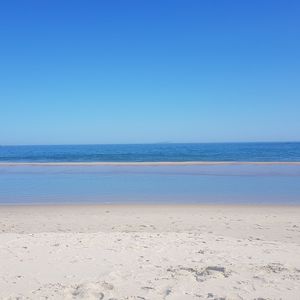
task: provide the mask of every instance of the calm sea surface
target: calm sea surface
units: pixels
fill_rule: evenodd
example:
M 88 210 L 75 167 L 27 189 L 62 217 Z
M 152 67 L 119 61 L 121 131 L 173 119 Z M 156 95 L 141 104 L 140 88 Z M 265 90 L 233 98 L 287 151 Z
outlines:
M 216 144 L 154 144 L 132 145 L 90 145 L 46 146 L 4 146 L 0 147 L 0 161 L 17 162 L 90 162 L 96 161 L 103 162 L 136 162 L 149 161 L 153 162 L 166 161 L 245 161 L 300 161 L 300 143 L 226 143 Z
M 177 165 L 165 166 L 144 166 L 140 165 L 128 166 L 121 165 L 111 166 L 76 166 L 72 165 L 48 166 L 0 165 L 0 204 L 61 203 L 191 203 L 288 204 L 300 204 L 300 165 L 242 165 L 195 165 L 181 166 Z M 0 147 L 0 162 L 22 162 L 113 161 L 117 162 L 132 161 L 243 161 L 300 161 L 300 143 L 250 143 L 248 144 L 175 144 L 153 145 L 118 145 L 84 146 L 40 146 Z

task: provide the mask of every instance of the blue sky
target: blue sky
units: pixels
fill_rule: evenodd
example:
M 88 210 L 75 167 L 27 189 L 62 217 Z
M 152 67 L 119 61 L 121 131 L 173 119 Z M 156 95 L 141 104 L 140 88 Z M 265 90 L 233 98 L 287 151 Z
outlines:
M 115 1 L 49 1 L 12 1 L 1 1 L 0 10 L 0 144 L 53 144 L 179 142 L 273 141 L 300 141 L 300 1 L 242 1 L 238 0 L 192 1 L 161 0 Z

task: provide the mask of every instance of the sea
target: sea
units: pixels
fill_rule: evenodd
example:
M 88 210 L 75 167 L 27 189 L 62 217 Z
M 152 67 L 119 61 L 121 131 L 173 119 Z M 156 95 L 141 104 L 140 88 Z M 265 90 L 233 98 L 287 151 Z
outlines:
M 300 143 L 296 142 L 287 143 L 208 143 L 178 144 L 168 143 L 158 144 L 112 145 L 72 145 L 26 146 L 0 146 L 0 205 L 63 204 L 122 204 L 133 203 L 138 204 L 149 203 L 158 204 L 163 203 L 186 204 L 223 204 L 300 205 L 300 163 Z M 179 165 L 176 162 L 230 162 L 226 164 L 201 165 L 197 164 Z M 168 165 L 144 165 L 143 162 L 175 162 Z M 92 162 L 114 162 L 116 165 L 97 165 Z M 89 162 L 89 165 L 67 164 L 71 162 Z M 267 164 L 251 164 L 251 162 L 270 162 Z M 136 163 L 131 165 L 121 163 L 125 162 Z M 277 164 L 271 162 L 282 162 Z M 50 163 L 60 163 L 56 165 Z
M 179 144 L 167 143 L 159 144 L 101 145 L 54 145 L 32 146 L 0 146 L 0 162 L 101 162 L 155 162 L 202 161 L 300 161 L 300 142 L 291 142 L 289 143 L 199 143 Z

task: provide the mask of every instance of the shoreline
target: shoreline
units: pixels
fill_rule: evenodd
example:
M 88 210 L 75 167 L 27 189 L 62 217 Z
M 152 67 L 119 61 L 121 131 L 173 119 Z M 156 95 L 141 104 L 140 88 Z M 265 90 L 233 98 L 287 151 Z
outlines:
M 235 165 L 295 165 L 300 166 L 300 161 L 255 161 L 257 162 L 251 161 L 183 161 L 173 162 L 164 161 L 160 162 L 0 162 L 0 167 L 3 166 L 5 167 L 10 166 L 199 166 L 222 165 L 226 166 Z
M 119 209 L 126 208 L 140 209 L 149 208 L 147 209 L 168 208 L 174 209 L 181 208 L 194 208 L 198 209 L 213 208 L 219 209 L 220 208 L 239 208 L 243 209 L 247 207 L 255 209 L 258 208 L 300 208 L 300 203 L 286 203 L 288 204 L 280 203 L 233 203 L 235 202 L 227 203 L 188 203 L 165 203 L 167 202 L 155 203 L 148 202 L 140 203 L 131 202 L 125 203 L 102 203 L 84 202 L 80 203 L 76 202 L 60 202 L 54 203 L 50 202 L 44 203 L 0 203 L 0 209 L 11 208 L 31 208 L 35 209 L 44 208 L 79 208 L 92 208 L 90 207 L 99 208 L 115 208 Z

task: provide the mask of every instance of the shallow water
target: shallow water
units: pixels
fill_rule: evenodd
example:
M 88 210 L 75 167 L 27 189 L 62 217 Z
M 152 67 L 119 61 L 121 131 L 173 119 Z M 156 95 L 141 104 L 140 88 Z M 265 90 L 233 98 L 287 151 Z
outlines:
M 300 204 L 300 165 L 285 166 L 275 165 L 235 165 L 227 166 L 218 165 L 214 166 L 0 166 L 0 204 L 35 203 L 153 203 L 229 203 L 254 204 L 258 203 L 265 204 Z

